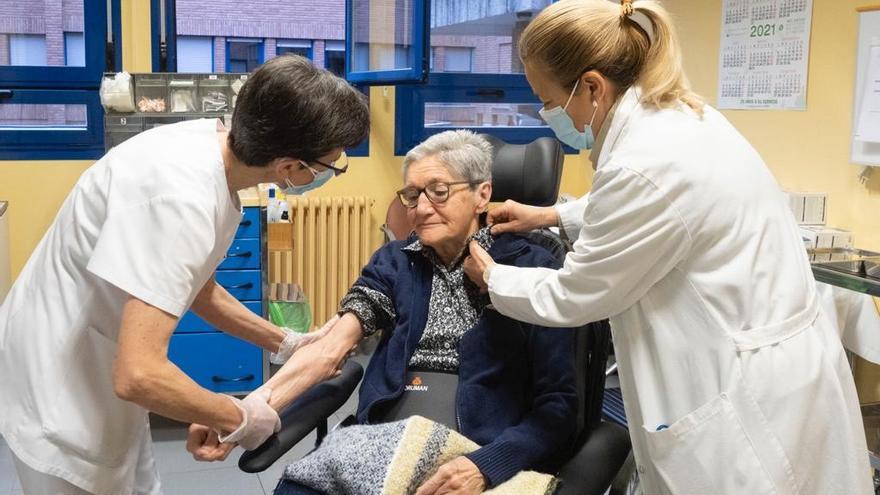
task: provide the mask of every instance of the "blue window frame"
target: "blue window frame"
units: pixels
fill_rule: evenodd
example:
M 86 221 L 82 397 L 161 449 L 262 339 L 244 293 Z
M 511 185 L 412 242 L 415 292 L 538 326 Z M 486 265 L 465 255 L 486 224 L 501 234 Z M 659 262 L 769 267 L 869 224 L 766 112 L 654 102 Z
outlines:
M 310 40 L 276 40 L 276 55 L 282 55 L 290 53 L 302 56 L 310 60 L 314 60 L 313 51 L 313 42 Z
M 240 73 L 251 72 L 263 63 L 265 57 L 264 50 L 264 43 L 262 39 L 237 38 L 228 38 L 226 41 L 226 72 Z
M 429 15 L 431 30 L 426 32 L 426 43 L 432 47 L 430 54 L 431 71 L 425 84 L 400 85 L 396 88 L 395 135 L 395 153 L 401 155 L 431 135 L 450 129 L 465 128 L 494 135 L 511 143 L 527 143 L 540 136 L 554 136 L 538 114 L 541 104 L 528 85 L 516 53 L 515 38 L 539 11 L 550 4 L 553 0 L 520 0 L 513 9 L 510 2 L 492 3 L 482 10 L 467 9 L 454 0 L 435 0 Z M 572 153 L 576 151 L 564 145 L 565 152 Z
M 430 0 L 380 0 L 376 6 L 371 0 L 346 0 L 346 78 L 351 82 L 366 86 L 424 82 L 428 74 L 428 40 Z
M 98 159 L 103 153 L 103 121 L 98 92 L 102 75 L 108 65 L 108 12 L 106 0 L 83 0 L 82 55 L 81 66 L 60 65 L 66 59 L 72 63 L 69 51 L 62 45 L 57 54 L 49 54 L 46 61 L 28 58 L 33 50 L 39 51 L 39 46 L 48 46 L 37 41 L 24 45 L 26 65 L 0 65 L 0 156 L 0 160 L 21 159 Z M 113 17 L 109 27 L 116 34 L 119 0 L 112 0 Z M 109 59 L 111 63 L 118 59 L 118 47 Z

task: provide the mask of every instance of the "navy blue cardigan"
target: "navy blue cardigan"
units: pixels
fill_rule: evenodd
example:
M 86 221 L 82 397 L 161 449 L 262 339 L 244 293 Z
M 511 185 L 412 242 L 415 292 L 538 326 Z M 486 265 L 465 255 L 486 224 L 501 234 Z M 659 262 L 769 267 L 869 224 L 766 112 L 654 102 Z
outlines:
M 554 470 L 569 453 L 576 429 L 576 393 L 574 359 L 574 331 L 564 328 L 546 328 L 518 322 L 486 307 L 473 328 L 464 335 L 459 345 L 460 362 L 456 409 L 460 432 L 483 447 L 466 456 L 477 465 L 492 487 L 527 469 Z M 355 284 L 379 291 L 392 300 L 397 316 L 394 329 L 385 332 L 367 368 L 360 390 L 357 418 L 360 424 L 368 424 L 375 406 L 385 404 L 400 397 L 406 384 L 407 366 L 421 338 L 427 319 L 433 272 L 432 264 L 420 253 L 401 249 L 416 238 L 405 241 L 390 242 L 376 252 Z M 520 236 L 503 234 L 495 238 L 490 254 L 499 263 L 524 267 L 557 267 L 558 263 L 548 251 Z

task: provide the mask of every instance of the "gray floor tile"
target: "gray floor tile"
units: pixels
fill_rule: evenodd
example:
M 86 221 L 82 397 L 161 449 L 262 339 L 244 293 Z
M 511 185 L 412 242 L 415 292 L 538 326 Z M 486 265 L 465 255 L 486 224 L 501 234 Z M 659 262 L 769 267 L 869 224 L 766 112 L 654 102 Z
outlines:
M 224 468 L 199 471 L 169 473 L 162 476 L 163 493 L 167 495 L 201 495 L 205 494 L 220 495 L 263 495 L 264 491 L 259 480 L 255 475 L 244 473 L 236 468 Z
M 0 495 L 4 495 L 17 488 L 20 489 L 20 487 L 11 452 L 5 442 L 0 448 Z

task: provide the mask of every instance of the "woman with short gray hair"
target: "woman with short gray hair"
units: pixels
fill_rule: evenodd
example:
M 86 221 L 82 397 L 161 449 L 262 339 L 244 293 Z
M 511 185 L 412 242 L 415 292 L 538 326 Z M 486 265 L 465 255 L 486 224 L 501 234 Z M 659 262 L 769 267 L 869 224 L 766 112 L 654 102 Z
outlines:
M 477 450 L 449 461 L 428 479 L 410 481 L 421 485 L 416 495 L 447 493 L 476 494 L 501 484 L 522 470 L 535 469 L 553 472 L 565 456 L 575 429 L 576 411 L 573 332 L 522 324 L 498 315 L 488 307 L 488 301 L 464 275 L 462 264 L 469 241 L 474 240 L 491 252 L 517 266 L 558 266 L 548 251 L 514 234 L 493 237 L 481 220 L 491 197 L 492 146 L 483 138 L 465 129 L 436 134 L 407 153 L 403 166 L 404 186 L 397 194 L 415 231 L 406 240 L 390 242 L 377 252 L 341 303 L 340 319 L 320 343 L 334 342 L 341 353 L 380 330 L 385 331 L 366 371 L 361 387 L 357 418 L 359 424 L 383 423 L 418 415 L 455 429 L 481 446 Z M 304 468 L 309 464 L 293 464 L 275 494 L 339 493 L 326 477 Z M 340 477 L 368 449 L 342 441 L 352 453 L 341 457 L 354 459 L 330 470 Z M 431 388 L 434 401 L 420 401 L 418 391 L 405 387 L 413 382 Z M 341 456 L 324 450 L 308 463 Z M 367 473 L 350 472 L 357 480 L 372 479 Z

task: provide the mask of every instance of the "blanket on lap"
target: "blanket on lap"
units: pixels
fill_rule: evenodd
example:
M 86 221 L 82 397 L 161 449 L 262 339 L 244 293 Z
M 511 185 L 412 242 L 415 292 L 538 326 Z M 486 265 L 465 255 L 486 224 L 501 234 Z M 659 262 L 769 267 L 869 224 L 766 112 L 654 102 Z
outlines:
M 282 477 L 324 493 L 344 495 L 410 495 L 441 466 L 448 461 L 479 448 L 477 444 L 457 432 L 423 417 L 414 416 L 405 420 L 375 425 L 357 425 L 338 429 L 328 435 L 319 448 L 304 458 L 289 465 Z M 525 470 L 503 484 L 483 493 L 495 495 L 550 495 L 555 490 L 557 482 L 553 476 Z

